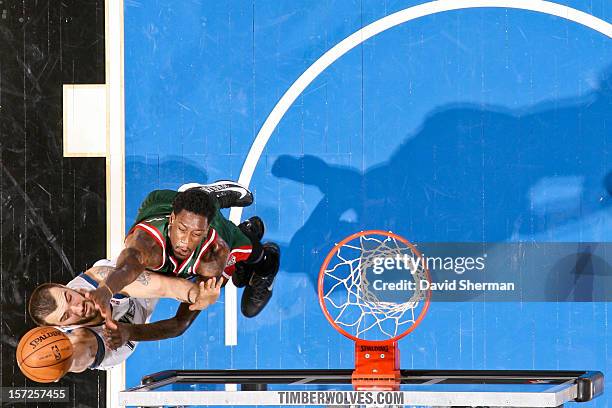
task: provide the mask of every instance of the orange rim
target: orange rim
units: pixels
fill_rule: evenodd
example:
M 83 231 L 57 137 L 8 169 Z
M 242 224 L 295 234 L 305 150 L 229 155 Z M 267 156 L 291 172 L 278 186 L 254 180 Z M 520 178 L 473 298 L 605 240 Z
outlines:
M 415 330 L 424 318 L 430 305 L 431 291 L 427 290 L 423 308 L 414 323 L 402 333 L 389 339 L 383 340 L 369 340 L 361 339 L 349 333 L 337 324 L 331 316 L 325 304 L 323 289 L 323 284 L 326 270 L 329 263 L 336 253 L 347 243 L 362 236 L 369 235 L 381 235 L 394 238 L 409 247 L 421 260 L 426 275 L 426 279 L 431 282 L 430 274 L 424 259 L 416 247 L 404 238 L 396 234 L 389 231 L 375 230 L 367 230 L 352 234 L 336 244 L 326 257 L 319 271 L 318 284 L 318 292 L 319 304 L 328 322 L 339 332 L 348 338 L 362 343 L 371 344 L 376 344 L 399 340 Z

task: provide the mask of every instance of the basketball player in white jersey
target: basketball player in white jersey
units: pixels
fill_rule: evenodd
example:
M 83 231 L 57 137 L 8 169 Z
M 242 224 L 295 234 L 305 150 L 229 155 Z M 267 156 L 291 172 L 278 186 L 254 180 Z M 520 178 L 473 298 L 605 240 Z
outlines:
M 76 277 L 65 285 L 51 283 L 40 285 L 32 294 L 29 304 L 29 314 L 38 325 L 55 326 L 66 333 L 73 344 L 74 354 L 70 372 L 81 372 L 88 368 L 95 369 L 107 369 L 125 361 L 134 350 L 138 341 L 157 340 L 175 337 L 183 333 L 190 325 L 201 310 L 214 303 L 219 296 L 222 280 L 213 278 L 198 285 L 188 280 L 163 275 L 146 271 L 134 282 L 126 287 L 111 299 L 112 309 L 112 318 L 105 321 L 91 300 L 87 299 L 84 295 L 87 291 L 95 290 L 105 278 L 114 268 L 114 264 L 107 260 L 101 260 L 88 270 Z M 174 298 L 182 302 L 174 318 L 152 323 L 148 323 L 159 297 Z M 123 330 L 116 330 L 120 324 Z
M 109 290 L 105 280 L 116 267 L 105 260 L 97 262 L 92 268 L 75 278 L 66 285 L 51 283 L 40 285 L 31 295 L 29 305 L 30 316 L 39 325 L 56 326 L 68 333 L 74 349 L 74 357 L 70 372 L 81 372 L 88 368 L 106 369 L 122 362 L 132 353 L 138 341 L 154 341 L 179 336 L 190 326 L 201 310 L 217 300 L 223 280 L 213 278 L 197 285 L 188 280 L 146 271 L 142 272 L 137 279 L 116 294 L 110 293 L 109 301 L 112 306 L 111 316 L 105 321 L 100 312 L 89 297 L 89 292 Z M 252 204 L 253 196 L 249 190 L 237 183 L 225 179 L 209 184 L 199 184 L 193 183 L 181 186 L 179 191 L 195 188 L 214 196 L 221 209 L 236 206 L 244 207 Z M 159 297 L 176 298 L 182 302 L 173 318 L 153 323 L 148 323 L 156 302 Z

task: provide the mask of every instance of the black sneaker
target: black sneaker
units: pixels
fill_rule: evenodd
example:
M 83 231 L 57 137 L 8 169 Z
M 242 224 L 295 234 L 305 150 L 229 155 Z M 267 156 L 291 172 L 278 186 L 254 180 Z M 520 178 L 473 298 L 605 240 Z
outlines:
M 246 220 L 237 226 L 253 243 L 253 252 L 251 256 L 258 256 L 254 253 L 261 253 L 261 256 L 265 256 L 265 250 L 260 242 L 265 232 L 265 227 L 263 222 L 259 216 L 254 216 Z M 235 286 L 239 288 L 245 287 L 249 282 L 253 273 L 254 263 L 257 263 L 256 259 L 252 264 L 247 261 L 236 262 L 236 268 L 232 276 L 232 281 Z
M 246 286 L 249 282 L 253 274 L 253 270 L 251 266 L 247 264 L 243 261 L 236 263 L 234 271 L 232 275 L 232 283 L 238 288 L 242 288 Z
M 263 237 L 265 232 L 265 226 L 262 219 L 258 216 L 254 216 L 238 225 L 238 228 L 246 235 L 250 238 L 253 238 L 260 242 Z
M 253 195 L 247 188 L 236 182 L 228 180 L 219 180 L 209 184 L 190 183 L 180 186 L 178 190 L 180 192 L 195 188 L 199 189 L 213 195 L 218 201 L 220 208 L 241 207 L 247 207 L 253 203 Z
M 280 261 L 280 250 L 277 244 L 269 242 L 263 244 L 265 257 L 262 267 L 267 268 L 265 277 L 253 272 L 249 283 L 244 290 L 241 299 L 241 310 L 244 316 L 249 318 L 254 317 L 260 313 L 265 307 L 269 301 L 272 295 L 274 280 L 278 272 Z

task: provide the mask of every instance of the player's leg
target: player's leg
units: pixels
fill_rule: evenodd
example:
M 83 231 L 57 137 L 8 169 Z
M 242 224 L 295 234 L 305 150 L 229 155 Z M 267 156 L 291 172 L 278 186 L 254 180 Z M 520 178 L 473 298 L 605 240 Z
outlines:
M 245 287 L 241 300 L 241 310 L 244 316 L 249 317 L 253 317 L 260 313 L 265 307 L 269 301 L 272 295 L 273 285 L 274 280 L 278 272 L 280 261 L 280 251 L 277 245 L 271 242 L 260 244 L 265 231 L 265 227 L 263 222 L 259 217 L 255 216 L 238 225 L 241 232 L 249 238 L 253 245 L 253 251 L 250 257 L 244 261 L 237 264 L 233 276 L 233 283 L 238 287 Z
M 215 196 L 221 208 L 240 207 L 246 207 L 252 204 L 253 200 L 253 194 L 244 186 L 236 182 L 228 180 L 219 180 L 209 184 L 188 183 L 179 187 L 178 191 L 181 192 L 195 188 L 199 189 Z
M 241 223 L 238 227 L 243 234 L 249 239 L 252 245 L 252 253 L 246 261 L 237 263 L 236 268 L 232 276 L 232 280 L 235 286 L 239 288 L 245 287 L 249 282 L 253 273 L 253 269 L 250 265 L 256 264 L 262 260 L 264 255 L 263 248 L 261 241 L 265 231 L 265 227 L 261 218 L 255 216 Z
M 249 317 L 253 317 L 260 313 L 265 307 L 272 296 L 274 280 L 278 272 L 280 263 L 280 249 L 275 243 L 269 242 L 263 243 L 263 255 L 259 261 L 246 267 L 252 269 L 252 274 L 250 279 L 243 292 L 241 300 L 241 310 L 244 316 Z
M 241 288 L 247 285 L 251 278 L 253 272 L 252 268 L 247 266 L 247 264 L 254 264 L 260 261 L 264 255 L 263 251 L 263 247 L 261 243 L 265 230 L 265 226 L 261 218 L 254 216 L 241 223 L 238 227 L 242 233 L 248 237 L 252 244 L 252 253 L 246 262 L 240 262 L 236 264 L 236 268 L 232 276 L 232 281 L 236 287 Z
M 253 217 L 237 226 L 223 217 L 219 212 L 211 224 L 211 225 L 231 248 L 225 272 L 226 276 L 231 274 L 233 283 L 238 287 L 245 287 L 241 301 L 241 311 L 247 317 L 253 317 L 260 313 L 268 302 L 272 295 L 272 285 L 279 268 L 280 252 L 277 245 L 270 243 L 262 244 L 261 240 L 265 230 L 264 224 L 259 217 Z

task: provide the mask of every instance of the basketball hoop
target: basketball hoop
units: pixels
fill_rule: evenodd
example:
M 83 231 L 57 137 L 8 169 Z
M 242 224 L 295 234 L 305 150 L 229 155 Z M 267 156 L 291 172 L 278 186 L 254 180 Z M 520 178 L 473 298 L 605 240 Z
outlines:
M 397 341 L 412 332 L 423 319 L 428 309 L 431 295 L 428 285 L 421 285 L 423 281 L 431 282 L 425 260 L 416 247 L 402 237 L 393 233 L 379 230 L 369 230 L 353 234 L 334 246 L 325 259 L 320 270 L 318 282 L 319 302 L 326 318 L 337 331 L 355 342 L 355 369 L 352 376 L 352 382 L 355 389 L 398 390 L 400 381 L 399 352 Z

